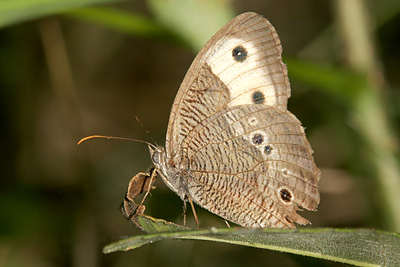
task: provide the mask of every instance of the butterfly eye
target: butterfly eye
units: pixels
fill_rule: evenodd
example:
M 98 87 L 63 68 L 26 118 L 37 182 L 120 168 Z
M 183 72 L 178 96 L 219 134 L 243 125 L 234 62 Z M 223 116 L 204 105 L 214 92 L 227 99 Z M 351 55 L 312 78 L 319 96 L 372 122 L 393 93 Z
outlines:
M 232 56 L 235 60 L 239 62 L 243 62 L 247 57 L 247 51 L 244 47 L 240 45 L 240 46 L 235 47 L 232 51 Z
M 156 150 L 152 156 L 152 160 L 154 164 L 159 164 L 160 162 L 160 153 L 157 151 Z

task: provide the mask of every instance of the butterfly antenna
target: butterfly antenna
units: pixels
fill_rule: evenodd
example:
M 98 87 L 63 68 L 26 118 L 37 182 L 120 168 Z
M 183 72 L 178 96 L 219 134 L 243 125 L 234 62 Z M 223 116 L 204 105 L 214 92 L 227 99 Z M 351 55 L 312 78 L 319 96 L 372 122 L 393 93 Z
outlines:
M 151 135 L 150 132 L 143 124 L 137 116 L 135 116 L 136 121 L 137 121 L 142 128 L 152 141 L 152 142 L 156 144 L 157 147 L 158 145 L 157 143 Z
M 146 141 L 136 139 L 120 137 L 109 136 L 101 135 L 93 135 L 82 138 L 77 144 L 78 145 L 79 145 L 85 141 L 90 140 L 88 139 L 100 138 L 109 139 L 124 140 L 137 142 L 142 143 L 144 143 L 156 149 L 157 147 L 151 143 Z

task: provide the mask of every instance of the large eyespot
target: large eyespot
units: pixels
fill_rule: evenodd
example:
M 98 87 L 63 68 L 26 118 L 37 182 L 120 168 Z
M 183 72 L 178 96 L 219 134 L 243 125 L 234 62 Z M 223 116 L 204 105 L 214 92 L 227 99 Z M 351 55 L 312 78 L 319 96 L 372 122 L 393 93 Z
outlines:
M 284 187 L 278 189 L 278 193 L 279 197 L 284 203 L 289 204 L 291 203 L 293 199 L 293 195 L 291 191 L 288 189 Z
M 255 104 L 263 104 L 265 101 L 265 97 L 263 92 L 259 91 L 255 91 L 252 95 L 252 102 Z
M 240 45 L 236 47 L 232 50 L 232 56 L 235 60 L 239 62 L 243 62 L 247 57 L 247 50 L 242 46 Z

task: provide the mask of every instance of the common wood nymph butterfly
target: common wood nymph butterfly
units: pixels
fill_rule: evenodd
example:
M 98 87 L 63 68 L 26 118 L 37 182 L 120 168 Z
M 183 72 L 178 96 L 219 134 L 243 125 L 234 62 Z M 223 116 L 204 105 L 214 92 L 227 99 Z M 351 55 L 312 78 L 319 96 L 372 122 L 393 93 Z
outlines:
M 235 17 L 210 39 L 193 61 L 180 87 L 172 107 L 167 132 L 165 147 L 149 147 L 154 169 L 162 178 L 165 183 L 185 201 L 192 201 L 227 220 L 245 227 L 295 228 L 295 223 L 305 225 L 310 222 L 296 213 L 300 209 L 315 210 L 320 200 L 318 188 L 320 173 L 313 160 L 312 150 L 299 120 L 287 110 L 287 101 L 290 96 L 290 87 L 286 67 L 281 58 L 282 49 L 280 41 L 274 28 L 266 19 L 255 13 L 248 12 Z M 151 175 L 147 174 L 140 179 L 141 184 Z

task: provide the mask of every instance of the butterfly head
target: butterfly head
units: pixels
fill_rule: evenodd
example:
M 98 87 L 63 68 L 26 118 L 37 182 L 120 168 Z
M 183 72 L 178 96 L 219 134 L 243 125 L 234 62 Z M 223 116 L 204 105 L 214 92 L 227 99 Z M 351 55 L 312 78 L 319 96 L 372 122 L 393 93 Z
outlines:
M 186 191 L 188 190 L 184 190 L 181 183 L 176 166 L 173 161 L 168 159 L 166 152 L 164 147 L 158 147 L 160 146 L 155 147 L 149 145 L 149 149 L 152 161 L 154 166 L 158 173 L 169 188 L 174 191 L 183 199 L 185 199 Z
M 149 149 L 152 162 L 155 167 L 157 171 L 163 179 L 168 185 L 168 186 L 172 187 L 168 181 L 169 173 L 169 171 L 167 163 L 166 153 L 164 148 L 159 146 L 155 147 L 156 146 L 152 146 L 148 146 Z

